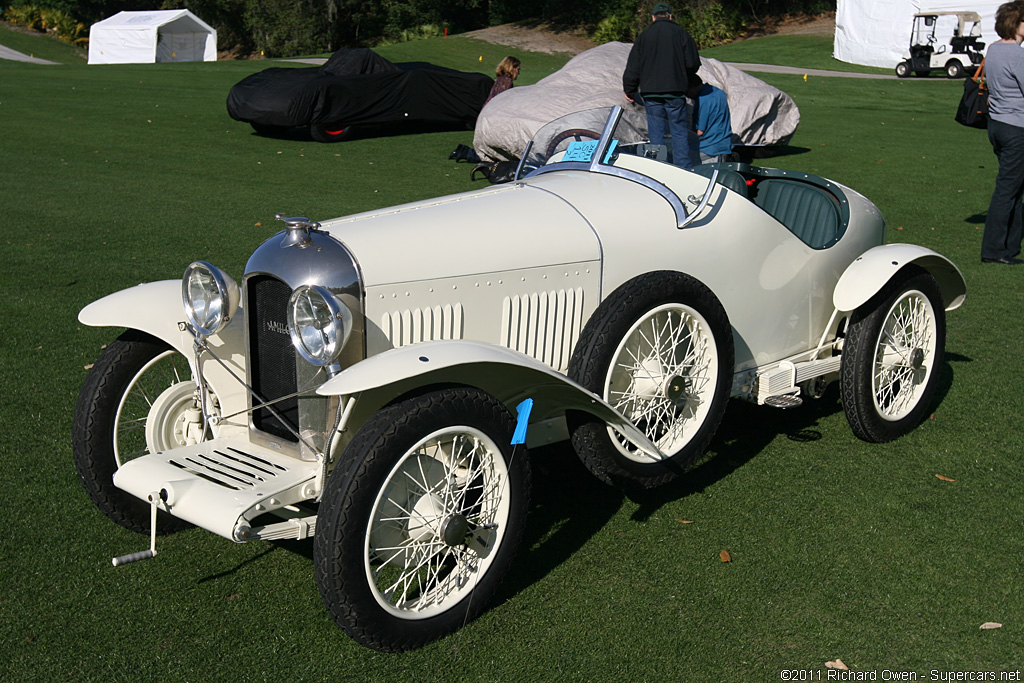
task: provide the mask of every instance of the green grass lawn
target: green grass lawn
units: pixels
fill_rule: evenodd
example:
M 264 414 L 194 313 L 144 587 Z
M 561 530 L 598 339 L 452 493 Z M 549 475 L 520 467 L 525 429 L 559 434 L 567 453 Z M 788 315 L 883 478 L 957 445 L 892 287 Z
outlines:
M 595 483 L 565 444 L 534 451 L 535 489 L 526 542 L 495 603 L 482 617 L 447 639 L 402 655 L 383 655 L 353 644 L 330 620 L 315 589 L 310 542 L 233 544 L 196 529 L 162 539 L 154 560 L 114 569 L 110 557 L 146 548 L 149 540 L 121 529 L 100 514 L 84 494 L 72 465 L 70 434 L 75 400 L 88 366 L 118 331 L 79 325 L 77 311 L 100 296 L 145 281 L 179 277 L 191 260 L 208 259 L 240 278 L 248 254 L 274 231 L 274 212 L 320 219 L 483 186 L 446 156 L 459 143 L 471 144 L 472 131 L 386 137 L 333 145 L 263 138 L 227 116 L 224 100 L 231 85 L 270 62 L 112 66 L 0 64 L 0 242 L 3 246 L 0 359 L 2 496 L 8 510 L 0 540 L 0 676 L 3 680 L 658 681 L 775 681 L 783 669 L 821 670 L 837 657 L 858 671 L 915 671 L 924 681 L 937 672 L 1024 670 L 1022 439 L 1024 270 L 979 263 L 981 230 L 997 166 L 984 133 L 953 122 L 961 84 L 758 75 L 793 96 L 802 121 L 786 153 L 760 162 L 831 177 L 871 197 L 888 219 L 888 239 L 926 245 L 954 259 L 968 280 L 968 302 L 948 316 L 947 360 L 933 417 L 894 444 L 870 445 L 853 438 L 834 389 L 798 409 L 782 411 L 733 402 L 707 462 L 672 487 L 632 497 Z M 419 59 L 488 72 L 509 49 L 458 37 L 390 46 L 379 51 L 393 60 Z M 566 59 L 512 51 L 524 59 L 523 83 L 538 80 Z M 760 61 L 737 44 L 732 60 Z
M 775 65 L 849 72 L 894 74 L 893 69 L 882 69 L 843 62 L 832 57 L 833 40 L 831 36 L 792 34 L 759 37 L 701 50 L 701 56 L 727 61 Z

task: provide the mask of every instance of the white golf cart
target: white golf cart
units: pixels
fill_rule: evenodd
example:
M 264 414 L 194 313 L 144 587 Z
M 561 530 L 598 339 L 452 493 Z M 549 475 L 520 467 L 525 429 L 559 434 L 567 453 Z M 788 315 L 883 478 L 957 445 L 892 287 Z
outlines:
M 904 60 L 896 66 L 895 71 L 898 77 L 908 77 L 913 73 L 919 76 L 926 76 L 933 70 L 944 70 L 948 78 L 961 78 L 965 71 L 981 63 L 985 44 L 981 40 L 980 14 L 972 11 L 934 11 L 915 14 L 909 50 L 904 54 Z M 957 20 L 948 47 L 944 44 L 935 47 L 937 31 L 940 24 L 948 25 L 946 21 L 939 18 L 948 16 Z M 971 21 L 971 28 L 967 30 L 967 23 Z

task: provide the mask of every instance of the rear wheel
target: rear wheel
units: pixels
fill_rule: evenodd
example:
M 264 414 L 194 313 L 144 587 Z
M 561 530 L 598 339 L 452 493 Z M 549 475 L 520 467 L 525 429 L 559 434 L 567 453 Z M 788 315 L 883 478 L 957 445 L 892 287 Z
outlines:
M 583 331 L 569 365 L 570 377 L 608 402 L 642 431 L 667 457 L 657 461 L 602 422 L 585 413 L 570 412 L 567 417 L 574 448 L 591 473 L 606 483 L 650 488 L 669 482 L 691 466 L 707 447 L 724 414 L 730 389 L 734 354 L 731 328 L 724 308 L 708 288 L 690 276 L 675 272 L 659 271 L 642 275 L 622 285 L 600 306 Z
M 955 60 L 950 60 L 945 67 L 946 74 L 949 78 L 954 79 L 959 78 L 963 76 L 963 67 L 961 63 Z
M 891 280 L 885 288 L 854 315 L 845 339 L 842 355 L 840 386 L 844 411 L 855 435 L 868 442 L 887 442 L 906 434 L 920 422 L 928 411 L 937 386 L 939 372 L 944 356 L 945 321 L 942 297 L 934 277 L 918 269 L 910 269 Z
M 326 143 L 344 141 L 350 139 L 353 135 L 354 131 L 353 127 L 339 124 L 310 124 L 310 134 L 313 140 Z

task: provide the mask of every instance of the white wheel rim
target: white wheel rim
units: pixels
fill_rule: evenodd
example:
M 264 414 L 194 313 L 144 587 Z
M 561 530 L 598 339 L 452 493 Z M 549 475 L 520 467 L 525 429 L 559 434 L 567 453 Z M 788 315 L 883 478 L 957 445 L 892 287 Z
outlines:
M 118 467 L 131 460 L 151 452 L 146 432 L 165 433 L 167 429 L 162 426 L 148 425 L 157 400 L 168 392 L 181 391 L 178 387 L 183 384 L 192 388 L 190 369 L 184 356 L 174 351 L 166 351 L 153 358 L 140 369 L 128 385 L 119 403 L 115 416 L 113 432 L 113 448 L 115 460 Z M 161 409 L 158 419 L 174 419 L 180 416 L 180 411 L 177 415 Z
M 507 488 L 508 469 L 496 443 L 479 429 L 453 425 L 428 435 L 402 456 L 386 478 L 375 500 L 365 536 L 364 554 L 366 577 L 375 599 L 387 612 L 405 619 L 424 619 L 448 611 L 469 594 L 490 566 L 503 539 L 510 511 Z M 462 535 L 463 523 L 474 531 Z M 454 541 L 469 537 L 468 544 Z
M 904 293 L 892 306 L 885 317 L 876 345 L 872 371 L 872 394 L 875 407 L 880 417 L 887 421 L 896 421 L 905 417 L 918 405 L 933 369 L 935 355 L 936 321 L 931 302 L 921 291 L 913 290 Z
M 706 319 L 690 306 L 673 303 L 657 307 L 640 318 L 623 338 L 616 350 L 605 381 L 604 398 L 640 429 L 664 453 L 672 455 L 689 443 L 708 415 L 717 384 L 719 361 L 713 336 Z M 609 427 L 613 443 L 624 456 L 637 462 L 649 463 L 652 459 Z

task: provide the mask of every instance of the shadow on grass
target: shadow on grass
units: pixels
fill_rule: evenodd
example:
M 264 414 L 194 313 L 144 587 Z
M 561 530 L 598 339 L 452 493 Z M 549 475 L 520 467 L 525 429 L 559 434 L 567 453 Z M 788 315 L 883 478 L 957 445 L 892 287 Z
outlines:
M 542 579 L 585 545 L 618 511 L 627 498 L 639 506 L 631 517 L 635 521 L 646 521 L 664 505 L 703 491 L 750 462 L 781 434 L 796 443 L 814 443 L 824 438 L 816 427 L 821 420 L 842 411 L 837 381 L 819 399 L 807 399 L 801 407 L 783 410 L 736 400 L 730 401 L 723 421 L 703 460 L 675 482 L 654 490 L 624 492 L 601 483 L 587 471 L 567 441 L 531 450 L 532 482 L 532 501 L 522 544 L 516 560 L 488 609 L 493 609 Z M 269 549 L 242 562 L 231 569 L 201 579 L 200 583 L 221 578 L 265 557 L 279 547 L 313 561 L 313 539 L 299 541 L 271 541 Z M 954 373 L 951 363 L 972 362 L 971 358 L 948 352 L 939 377 L 932 409 L 942 404 L 952 385 Z
M 428 133 L 459 131 L 473 131 L 473 125 L 462 125 L 446 123 L 435 123 L 413 122 L 404 123 L 365 125 L 357 125 L 349 127 L 344 138 L 336 141 L 322 142 L 312 139 L 308 125 L 285 128 L 269 133 L 258 133 L 254 130 L 251 131 L 251 137 L 282 141 L 334 145 L 345 142 L 366 139 L 387 138 Z

